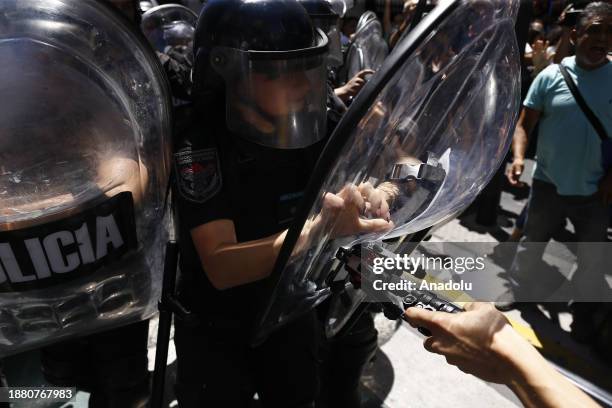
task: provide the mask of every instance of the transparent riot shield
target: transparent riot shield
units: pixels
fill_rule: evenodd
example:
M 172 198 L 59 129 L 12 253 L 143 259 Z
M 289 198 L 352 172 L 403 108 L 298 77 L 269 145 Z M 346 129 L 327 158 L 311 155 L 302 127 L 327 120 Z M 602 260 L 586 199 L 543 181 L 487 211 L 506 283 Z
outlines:
M 154 7 L 158 6 L 157 0 L 144 0 L 139 2 L 140 11 L 143 13 L 147 12 L 149 10 Z
M 345 63 L 346 76 L 345 80 L 349 80 L 359 72 L 365 69 L 371 69 L 375 71 L 379 69 L 390 51 L 384 38 L 382 26 L 373 12 L 366 12 L 361 17 L 358 23 L 356 31 L 349 46 Z
M 195 32 L 195 28 L 198 16 L 193 10 L 179 4 L 166 4 L 151 8 L 142 15 L 141 24 L 141 28 L 146 37 L 151 45 L 156 51 L 164 53 L 171 47 L 187 47 L 191 48 Z
M 328 0 L 334 10 L 341 18 L 344 17 L 347 12 L 348 11 L 354 7 L 354 1 L 352 0 Z
M 0 2 L 0 94 L 4 97 L 0 117 L 0 356 L 148 318 L 155 312 L 161 283 L 163 245 L 167 239 L 166 223 L 162 222 L 165 194 L 169 173 L 170 99 L 159 63 L 144 40 L 102 3 L 92 0 L 20 0 Z
M 329 279 L 338 263 L 338 255 L 361 243 L 413 233 L 448 219 L 467 207 L 488 182 L 502 161 L 508 149 L 519 108 L 519 56 L 514 33 L 515 1 L 442 1 L 395 49 L 357 97 L 337 127 L 318 162 L 301 207 L 288 233 L 269 282 L 269 293 L 256 330 L 255 342 L 263 340 L 271 331 L 317 306 L 337 290 Z M 373 190 L 385 192 L 382 200 L 365 200 Z M 345 310 L 349 314 L 356 308 L 348 300 Z M 378 232 L 361 233 L 366 230 Z
M 373 20 L 377 20 L 377 17 L 375 12 L 371 11 L 365 11 L 360 17 L 357 24 L 356 28 L 356 32 L 357 32 L 365 27 L 369 22 Z

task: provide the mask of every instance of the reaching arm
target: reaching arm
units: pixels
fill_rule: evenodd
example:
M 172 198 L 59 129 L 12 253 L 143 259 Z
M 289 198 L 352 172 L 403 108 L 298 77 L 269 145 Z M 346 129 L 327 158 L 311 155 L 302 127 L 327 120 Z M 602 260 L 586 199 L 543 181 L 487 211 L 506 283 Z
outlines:
M 287 234 L 287 230 L 261 239 L 238 243 L 233 220 L 223 219 L 209 222 L 191 229 L 191 236 L 203 268 L 213 286 L 220 290 L 231 288 L 267 278 L 271 273 Z M 310 244 L 311 239 L 316 240 L 322 230 L 330 231 L 333 237 L 346 236 L 388 230 L 394 225 L 385 219 L 364 219 L 360 217 L 363 208 L 367 208 L 368 202 L 356 187 L 348 187 L 336 194 L 325 194 L 322 211 L 314 220 L 307 222 L 296 244 L 296 249 L 300 251 Z
M 570 55 L 571 48 L 571 44 L 570 40 L 571 36 L 571 28 L 567 26 L 562 26 L 563 28 L 562 36 L 557 44 L 555 53 L 553 59 L 554 64 L 559 64 L 566 57 Z
M 518 186 L 520 177 L 524 169 L 524 160 L 529 141 L 529 137 L 536 125 L 540 117 L 541 113 L 538 111 L 530 108 L 524 107 L 521 113 L 514 133 L 512 145 L 513 158 L 513 162 L 507 174 L 510 184 Z
M 525 340 L 514 330 L 505 317 L 490 304 L 482 303 L 471 303 L 464 306 L 467 312 L 454 314 L 439 312 L 431 312 L 423 309 L 413 308 L 408 309 L 405 314 L 411 325 L 428 329 L 433 334 L 425 340 L 424 347 L 431 352 L 444 355 L 448 363 L 457 366 L 460 370 L 478 377 L 486 381 L 505 384 L 514 392 L 527 408 L 598 407 L 595 402 L 561 375 Z
M 217 220 L 197 227 L 191 230 L 191 236 L 201 261 L 202 266 L 211 282 L 217 289 L 221 290 L 249 283 L 263 279 L 270 275 L 283 242 L 287 231 L 257 240 L 241 243 L 237 242 L 234 223 L 230 220 Z

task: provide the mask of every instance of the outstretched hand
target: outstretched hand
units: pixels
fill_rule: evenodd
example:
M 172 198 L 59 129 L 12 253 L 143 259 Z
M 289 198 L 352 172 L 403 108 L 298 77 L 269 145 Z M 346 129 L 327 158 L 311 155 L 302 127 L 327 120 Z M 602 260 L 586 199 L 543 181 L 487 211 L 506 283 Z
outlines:
M 460 370 L 490 382 L 507 384 L 512 381 L 514 368 L 506 354 L 503 337 L 509 334 L 515 334 L 507 319 L 489 303 L 470 303 L 465 305 L 465 312 L 452 314 L 441 312 L 434 312 L 418 308 L 409 308 L 405 313 L 406 320 L 414 327 L 422 327 L 430 330 L 431 336 L 425 339 L 423 347 L 430 352 L 443 355 L 449 364 L 457 366 Z
M 369 69 L 365 69 L 359 72 L 344 85 L 336 89 L 335 90 L 336 95 L 345 103 L 356 96 L 366 83 L 366 76 L 374 74 L 375 71 Z

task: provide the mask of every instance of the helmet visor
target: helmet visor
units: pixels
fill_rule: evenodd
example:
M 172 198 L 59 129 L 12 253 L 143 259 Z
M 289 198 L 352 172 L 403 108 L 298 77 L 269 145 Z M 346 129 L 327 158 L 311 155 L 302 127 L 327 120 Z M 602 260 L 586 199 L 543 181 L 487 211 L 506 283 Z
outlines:
M 197 19 L 197 15 L 189 9 L 180 5 L 172 4 L 153 7 L 146 12 L 142 16 L 141 28 L 149 42 L 156 51 L 162 52 L 166 52 L 167 47 L 178 46 L 190 46 L 193 40 Z
M 218 47 L 213 50 L 210 63 L 226 82 L 226 117 L 228 129 L 253 143 L 273 148 L 290 149 L 307 147 L 322 139 L 326 133 L 326 89 L 327 39 L 321 30 L 317 30 L 318 38 L 316 47 L 301 50 L 268 52 L 258 51 L 245 51 L 224 47 Z

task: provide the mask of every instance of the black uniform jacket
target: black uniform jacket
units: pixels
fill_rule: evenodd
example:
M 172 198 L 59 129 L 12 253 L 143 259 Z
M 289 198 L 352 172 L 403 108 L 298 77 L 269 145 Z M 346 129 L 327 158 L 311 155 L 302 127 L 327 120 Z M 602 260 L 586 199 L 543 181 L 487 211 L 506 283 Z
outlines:
M 236 321 L 241 324 L 251 324 L 262 300 L 257 298 L 263 282 L 254 283 L 220 291 L 213 287 L 204 271 L 190 235 L 192 229 L 215 220 L 228 219 L 234 221 L 238 243 L 263 238 L 285 230 L 290 226 L 314 166 L 326 140 L 304 149 L 290 150 L 271 149 L 250 143 L 224 129 L 220 130 L 209 126 L 194 117 L 178 142 L 174 156 L 175 187 L 174 192 L 178 222 L 180 249 L 180 266 L 179 295 L 185 306 L 198 314 L 203 321 Z

